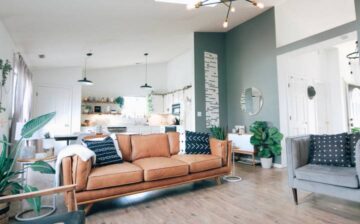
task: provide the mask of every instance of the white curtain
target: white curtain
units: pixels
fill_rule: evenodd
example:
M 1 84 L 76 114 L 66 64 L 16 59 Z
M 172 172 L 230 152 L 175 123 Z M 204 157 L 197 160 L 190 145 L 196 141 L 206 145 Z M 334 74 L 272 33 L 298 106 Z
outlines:
M 31 109 L 32 91 L 32 75 L 26 64 L 24 60 L 20 54 L 16 54 L 14 58 L 13 79 L 13 87 L 12 110 L 12 115 L 10 131 L 10 141 L 14 141 L 15 134 L 16 128 L 16 124 L 19 122 L 25 122 L 29 120 L 30 116 Z

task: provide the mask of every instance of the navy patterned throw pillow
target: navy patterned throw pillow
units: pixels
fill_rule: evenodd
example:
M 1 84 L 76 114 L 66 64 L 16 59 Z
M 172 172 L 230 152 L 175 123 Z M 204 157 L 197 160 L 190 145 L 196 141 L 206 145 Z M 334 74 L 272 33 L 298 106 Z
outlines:
M 188 154 L 211 154 L 209 139 L 209 134 L 205 133 L 201 133 L 197 132 L 186 131 L 185 136 L 186 134 L 186 144 L 185 153 Z
M 332 135 L 310 135 L 310 164 L 322 165 L 337 166 L 346 167 L 350 167 L 351 165 L 350 151 L 348 149 L 348 145 L 347 133 Z
M 360 133 L 353 133 L 355 134 L 350 134 L 349 137 L 349 146 L 351 154 L 351 166 L 354 167 L 356 166 L 355 162 L 355 158 L 356 146 L 357 142 L 360 141 Z
M 96 161 L 95 166 L 101 166 L 118 163 L 122 163 L 122 159 L 117 152 L 113 139 L 110 137 L 108 137 L 102 140 L 83 140 L 84 144 L 91 150 L 96 154 Z

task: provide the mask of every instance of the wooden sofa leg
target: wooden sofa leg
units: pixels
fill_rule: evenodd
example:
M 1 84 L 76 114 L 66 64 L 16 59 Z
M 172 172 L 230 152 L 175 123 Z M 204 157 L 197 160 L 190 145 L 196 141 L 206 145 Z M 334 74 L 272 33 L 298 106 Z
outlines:
M 292 188 L 293 198 L 296 205 L 298 205 L 298 200 L 297 189 L 296 188 Z
M 215 178 L 217 185 L 221 185 L 222 184 L 221 177 L 219 176 Z
M 93 205 L 93 203 L 89 204 L 87 204 L 84 208 L 85 215 L 87 215 L 91 209 Z

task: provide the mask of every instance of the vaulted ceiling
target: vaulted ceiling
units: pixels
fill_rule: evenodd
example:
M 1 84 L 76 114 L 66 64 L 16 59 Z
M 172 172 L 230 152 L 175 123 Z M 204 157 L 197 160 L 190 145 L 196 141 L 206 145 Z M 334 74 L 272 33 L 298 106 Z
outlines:
M 203 7 L 193 11 L 186 10 L 186 5 L 156 2 L 152 0 L 60 0 L 33 0 L 29 1 L 17 0 L 1 0 L 0 19 L 4 24 L 19 49 L 31 67 L 59 67 L 82 66 L 84 61 L 85 53 L 91 50 L 94 55 L 88 66 L 98 68 L 131 65 L 144 60 L 143 52 L 150 52 L 149 63 L 165 62 L 192 48 L 192 33 L 196 31 L 219 32 L 224 32 L 244 22 L 261 13 L 281 0 L 262 0 L 266 7 L 261 10 L 242 0 L 235 1 L 236 12 L 231 15 L 228 29 L 226 30 L 222 27 L 226 12 L 226 8 L 221 5 L 214 7 Z M 39 59 L 38 54 L 46 54 L 46 59 Z

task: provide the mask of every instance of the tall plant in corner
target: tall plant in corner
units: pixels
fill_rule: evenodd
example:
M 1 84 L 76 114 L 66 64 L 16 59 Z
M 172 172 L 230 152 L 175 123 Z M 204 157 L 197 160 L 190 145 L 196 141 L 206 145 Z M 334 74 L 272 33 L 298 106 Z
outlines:
M 15 164 L 18 157 L 20 153 L 20 148 L 24 140 L 31 137 L 37 131 L 43 127 L 54 117 L 56 113 L 55 112 L 46 114 L 33 119 L 26 123 L 23 127 L 21 131 L 21 139 L 13 145 L 8 141 L 5 135 L 3 136 L 3 140 L 0 140 L 2 144 L 2 149 L 0 157 L 0 195 L 18 194 L 22 191 L 26 192 L 31 192 L 39 190 L 35 187 L 22 183 L 22 181 L 18 176 L 23 173 L 26 169 L 30 169 L 44 174 L 54 174 L 55 170 L 47 163 L 43 161 L 38 161 L 28 166 L 23 169 L 15 170 Z M 38 215 L 41 208 L 41 198 L 39 197 L 27 199 L 28 204 L 29 204 Z M 8 147 L 10 147 L 10 151 L 7 152 Z
M 261 163 L 264 168 L 272 168 L 272 161 L 273 157 L 281 155 L 281 143 L 283 136 L 276 127 L 269 127 L 268 123 L 263 121 L 256 121 L 250 126 L 250 130 L 253 134 L 250 140 L 251 144 L 254 145 L 255 149 L 257 150 L 258 154 L 261 158 Z

